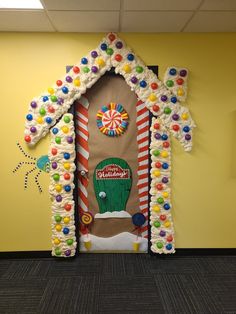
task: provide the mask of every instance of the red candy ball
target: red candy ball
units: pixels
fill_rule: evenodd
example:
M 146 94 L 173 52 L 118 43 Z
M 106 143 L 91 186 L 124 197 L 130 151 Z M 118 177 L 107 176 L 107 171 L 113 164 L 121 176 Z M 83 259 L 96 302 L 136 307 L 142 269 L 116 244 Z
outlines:
M 30 143 L 31 141 L 31 137 L 28 135 L 27 134 L 24 138 L 25 142 Z
M 161 168 L 162 165 L 161 162 L 156 162 L 155 165 L 157 168 Z
M 182 78 L 178 78 L 176 81 L 177 84 L 179 85 L 183 85 L 184 81 Z
M 160 108 L 159 106 L 155 104 L 155 106 L 154 104 L 152 108 L 154 112 L 158 112 Z
M 76 66 L 73 67 L 73 72 L 76 74 L 80 73 L 80 68 Z
M 53 113 L 55 112 L 55 108 L 53 106 L 49 106 L 48 108 L 48 112 Z
M 60 86 L 64 83 L 60 80 L 57 80 L 56 82 L 57 86 Z
M 174 241 L 173 240 L 173 236 L 172 235 L 168 235 L 167 237 L 167 241 L 170 242 Z
M 160 220 L 164 221 L 165 219 L 166 221 L 166 215 L 160 215 Z
M 122 56 L 120 54 L 116 54 L 115 56 L 115 60 L 118 62 L 120 62 L 122 60 Z
M 169 142 L 163 142 L 163 146 L 164 148 L 168 148 L 170 146 Z
M 180 128 L 179 125 L 173 125 L 172 128 L 174 131 L 179 131 Z
M 113 42 L 116 38 L 116 37 L 112 32 L 111 35 L 110 33 L 108 37 L 111 42 Z
M 158 190 L 162 190 L 163 189 L 163 185 L 161 184 L 157 184 L 156 187 Z
M 159 123 L 155 123 L 154 125 L 154 129 L 158 130 L 159 128 L 160 130 L 160 124 Z
M 155 90 L 158 88 L 158 84 L 156 83 L 151 83 L 151 87 L 154 91 Z
M 54 155 L 54 157 L 57 153 L 57 149 L 56 148 L 52 148 L 51 151 L 52 155 Z
M 66 211 L 70 211 L 72 207 L 71 204 L 66 203 L 64 206 L 64 208 Z
M 69 173 L 65 173 L 64 175 L 64 179 L 67 180 L 71 179 L 70 178 L 70 174 Z

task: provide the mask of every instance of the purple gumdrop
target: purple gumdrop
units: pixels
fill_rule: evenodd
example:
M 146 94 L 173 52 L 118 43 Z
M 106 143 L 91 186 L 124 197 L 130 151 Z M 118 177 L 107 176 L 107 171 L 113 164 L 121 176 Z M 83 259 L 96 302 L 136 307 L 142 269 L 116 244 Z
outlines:
M 187 75 L 187 71 L 183 69 L 183 70 L 180 71 L 180 75 L 181 77 L 185 77 Z
M 155 133 L 154 137 L 156 138 L 154 139 L 158 139 L 157 140 L 161 138 L 161 134 L 159 133 Z
M 62 98 L 58 98 L 57 103 L 58 105 L 62 105 L 64 103 L 64 99 Z
M 179 120 L 179 115 L 177 114 L 173 114 L 172 119 L 176 121 Z
M 98 72 L 98 68 L 96 66 L 92 66 L 91 69 L 91 70 L 93 73 L 97 73 Z
M 95 58 L 99 55 L 98 54 L 97 51 L 92 51 L 91 54 L 92 57 Z
M 163 237 L 166 235 L 166 232 L 163 230 L 161 230 L 159 234 L 162 238 Z
M 73 143 L 73 137 L 69 136 L 67 137 L 67 141 L 69 144 Z
M 71 83 L 73 80 L 71 76 L 66 76 L 66 81 L 69 83 Z
M 191 140 L 191 135 L 190 134 L 186 134 L 185 137 L 185 138 L 187 141 Z
M 56 197 L 56 201 L 59 202 L 63 201 L 62 200 L 62 196 L 61 195 L 57 195 Z
M 57 162 L 52 162 L 52 168 L 55 169 L 57 168 Z
M 31 102 L 31 107 L 34 108 L 38 107 L 37 106 L 37 103 L 34 101 Z
M 168 178 L 167 177 L 163 177 L 162 180 L 162 182 L 166 184 L 167 182 L 168 184 Z
M 166 102 L 168 98 L 167 97 L 166 95 L 162 95 L 161 97 L 161 101 Z
M 71 254 L 71 249 L 70 251 L 69 249 L 65 251 L 65 256 L 70 256 Z
M 37 130 L 36 127 L 32 126 L 30 129 L 31 133 L 36 133 Z
M 135 76 L 131 78 L 131 82 L 134 84 L 136 84 L 138 80 Z
M 120 41 L 119 40 L 116 44 L 116 48 L 119 49 L 121 49 L 123 47 L 123 43 Z

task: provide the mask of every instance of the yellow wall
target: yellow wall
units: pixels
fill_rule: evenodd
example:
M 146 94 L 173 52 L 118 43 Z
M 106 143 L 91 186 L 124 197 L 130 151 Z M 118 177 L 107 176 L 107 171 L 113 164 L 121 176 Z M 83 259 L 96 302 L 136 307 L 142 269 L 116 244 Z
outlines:
M 190 71 L 188 105 L 198 126 L 194 134 L 194 147 L 192 153 L 185 153 L 177 141 L 173 140 L 172 200 L 174 207 L 173 215 L 176 232 L 176 243 L 178 248 L 229 247 L 236 246 L 236 124 L 236 100 L 235 85 L 236 63 L 235 53 L 236 49 L 236 34 L 119 34 L 148 65 L 159 65 L 160 78 L 168 65 L 186 66 Z M 32 174 L 29 179 L 29 189 L 24 192 L 24 169 L 13 175 L 12 170 L 19 160 L 25 160 L 15 145 L 18 140 L 30 154 L 37 157 L 47 153 L 49 141 L 48 137 L 40 142 L 35 149 L 28 150 L 25 146 L 23 140 L 24 122 L 30 100 L 48 87 L 65 72 L 65 65 L 73 64 L 89 51 L 97 46 L 104 34 L 14 33 L 0 33 L 0 54 L 1 128 L 2 134 L 1 139 L 0 188 L 1 194 L 0 251 L 31 250 L 50 250 L 50 229 L 51 217 L 49 197 L 47 191 L 49 180 L 48 174 L 43 173 L 40 179 L 45 193 L 39 195 Z

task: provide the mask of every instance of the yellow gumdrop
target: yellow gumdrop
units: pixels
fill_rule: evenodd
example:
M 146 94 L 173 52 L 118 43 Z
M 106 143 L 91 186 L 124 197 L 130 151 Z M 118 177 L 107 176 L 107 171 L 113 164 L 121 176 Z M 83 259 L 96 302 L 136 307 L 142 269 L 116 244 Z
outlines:
M 161 174 L 159 170 L 155 170 L 154 169 L 153 174 L 155 177 L 159 177 Z
M 149 100 L 153 102 L 157 100 L 157 98 L 155 94 L 150 94 L 149 96 Z
M 51 88 L 48 88 L 48 93 L 52 95 L 53 93 L 54 95 L 54 91 L 55 92 L 53 88 L 49 87 Z
M 35 120 L 40 124 L 44 123 L 43 122 L 43 118 L 41 117 L 39 117 Z
M 127 64 L 125 65 L 124 65 L 123 69 L 125 73 L 130 73 L 131 71 L 131 67 Z
M 54 242 L 55 245 L 59 245 L 61 241 L 59 240 L 61 239 L 55 238 L 53 242 Z
M 169 197 L 169 193 L 167 192 L 163 192 L 162 194 L 164 198 L 168 198 Z
M 170 221 L 166 221 L 164 224 L 164 225 L 166 228 L 170 227 L 171 224 Z
M 82 84 L 81 83 L 79 79 L 75 79 L 74 81 L 74 85 L 78 87 Z
M 105 62 L 102 58 L 98 58 L 97 61 L 97 65 L 98 63 L 99 67 L 104 67 L 105 66 Z
M 154 205 L 152 209 L 153 209 L 154 212 L 159 212 L 160 211 L 160 207 L 158 205 Z
M 57 192 L 61 192 L 62 190 L 62 186 L 59 184 L 58 183 L 55 187 L 55 189 Z
M 187 120 L 188 118 L 188 114 L 187 113 L 183 113 L 181 117 L 182 117 L 183 120 Z
M 71 166 L 70 163 L 64 163 L 64 168 L 67 170 L 69 170 Z
M 68 224 L 70 222 L 70 218 L 69 217 L 65 217 L 63 220 L 65 224 Z
M 165 158 L 168 157 L 168 152 L 166 151 L 162 151 L 161 153 L 161 157 Z
M 60 232 L 62 228 L 63 227 L 59 224 L 58 223 L 55 227 L 56 231 Z
M 69 132 L 69 128 L 66 126 L 64 126 L 60 129 L 62 129 L 63 133 L 68 133 Z
M 184 90 L 181 88 L 180 87 L 177 91 L 177 95 L 179 96 L 183 96 L 184 94 Z

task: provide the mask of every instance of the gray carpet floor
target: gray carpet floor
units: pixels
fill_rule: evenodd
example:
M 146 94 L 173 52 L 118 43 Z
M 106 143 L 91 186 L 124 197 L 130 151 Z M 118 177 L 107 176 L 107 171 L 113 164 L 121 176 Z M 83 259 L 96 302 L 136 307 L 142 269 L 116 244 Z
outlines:
M 63 313 L 94 314 L 123 314 L 134 313 L 139 314 L 174 313 L 225 313 L 229 314 L 236 313 L 236 256 L 197 256 L 191 257 L 187 256 L 153 257 L 146 254 L 84 254 L 72 260 L 65 260 L 49 258 L 39 259 L 0 259 L 0 314 L 11 313 L 44 313 L 59 314 Z

